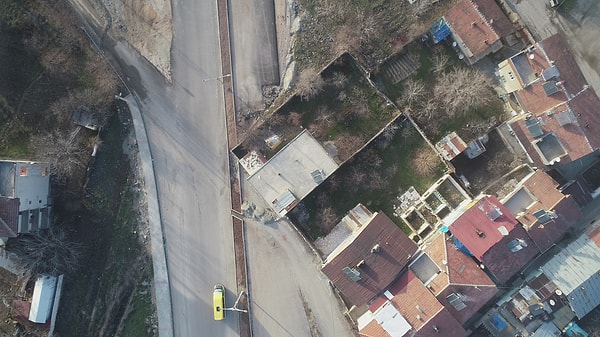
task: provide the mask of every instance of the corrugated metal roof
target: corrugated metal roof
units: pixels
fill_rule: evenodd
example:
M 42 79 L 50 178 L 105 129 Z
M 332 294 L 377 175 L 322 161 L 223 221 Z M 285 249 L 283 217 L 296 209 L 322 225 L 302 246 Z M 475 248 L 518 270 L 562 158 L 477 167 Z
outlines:
M 600 304 L 600 248 L 595 241 L 600 234 L 600 230 L 595 229 L 579 238 L 565 247 L 562 251 L 541 267 L 543 272 L 556 284 L 561 291 L 566 295 L 572 309 L 576 314 L 580 318 Z
M 532 336 L 533 337 L 556 337 L 561 335 L 561 331 L 553 324 L 549 322 L 548 322 L 541 325 Z
M 57 281 L 57 277 L 53 276 L 40 276 L 36 281 L 32 298 L 32 302 L 29 315 L 29 320 L 35 323 L 45 323 L 49 318 L 52 310 L 56 288 Z

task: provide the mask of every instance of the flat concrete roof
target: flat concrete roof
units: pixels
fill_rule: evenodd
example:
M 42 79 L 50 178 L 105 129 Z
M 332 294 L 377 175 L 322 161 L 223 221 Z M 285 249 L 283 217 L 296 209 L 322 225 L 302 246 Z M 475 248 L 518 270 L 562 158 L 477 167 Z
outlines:
M 269 204 L 273 206 L 273 202 L 288 189 L 296 198 L 301 199 L 310 193 L 318 184 L 313 177 L 313 172 L 317 171 L 322 172 L 321 181 L 330 175 L 338 168 L 338 164 L 329 156 L 324 148 L 305 130 L 304 130 L 277 153 L 259 169 L 251 175 L 248 179 L 250 183 L 263 197 Z

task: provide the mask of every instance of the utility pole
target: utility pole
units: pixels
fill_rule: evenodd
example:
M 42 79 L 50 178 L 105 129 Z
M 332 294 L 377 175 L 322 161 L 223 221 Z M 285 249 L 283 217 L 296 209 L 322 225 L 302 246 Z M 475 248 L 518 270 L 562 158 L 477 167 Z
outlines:
M 237 307 L 242 296 L 246 294 L 245 293 L 244 291 L 241 291 L 236 300 L 233 306 L 229 308 L 224 308 L 223 310 L 234 311 L 246 313 L 249 311 L 246 309 L 241 309 Z

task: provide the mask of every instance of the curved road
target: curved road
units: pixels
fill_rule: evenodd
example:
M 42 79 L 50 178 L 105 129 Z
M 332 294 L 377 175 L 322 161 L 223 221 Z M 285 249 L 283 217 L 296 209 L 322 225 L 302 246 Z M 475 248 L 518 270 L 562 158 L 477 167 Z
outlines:
M 238 314 L 230 311 L 224 321 L 214 321 L 212 317 L 212 286 L 222 282 L 228 290 L 226 306 L 231 306 L 236 296 L 228 159 L 222 85 L 219 79 L 221 66 L 216 1 L 172 0 L 174 35 L 171 52 L 173 83 L 167 83 L 161 75 L 133 49 L 126 44 L 118 42 L 113 48 L 127 77 L 127 81 L 138 96 L 152 155 L 163 229 L 172 304 L 174 336 L 239 336 Z M 322 336 L 349 336 L 353 333 L 343 317 L 326 281 L 318 269 L 319 263 L 294 232 L 283 223 L 273 228 L 250 222 L 248 235 L 250 292 L 254 329 L 257 336 L 309 336 L 312 332 Z M 261 101 L 260 86 L 278 80 L 277 70 L 261 64 L 267 57 L 261 52 L 264 28 L 247 30 L 253 24 L 251 20 L 234 23 L 234 56 L 258 56 L 236 61 L 242 67 L 235 67 L 237 102 L 249 104 L 242 109 L 252 109 Z M 256 12 L 254 24 L 272 27 L 272 9 Z M 232 10 L 233 15 L 248 16 L 247 3 L 237 2 Z M 160 332 L 166 336 L 171 334 L 159 326 Z M 241 43 L 246 38 L 260 43 Z M 272 251 L 273 245 L 285 248 Z
M 139 98 L 153 159 L 165 243 L 173 312 L 174 336 L 239 336 L 238 315 L 230 311 L 224 321 L 214 321 L 212 315 L 212 286 L 217 283 L 223 283 L 227 289 L 227 305 L 231 306 L 236 296 L 236 289 L 231 221 L 228 157 L 222 87 L 218 80 L 201 81 L 220 76 L 221 63 L 218 39 L 216 1 L 173 1 L 174 35 L 172 50 L 172 84 L 167 83 L 155 69 L 127 45 L 119 43 L 114 47 L 132 86 Z

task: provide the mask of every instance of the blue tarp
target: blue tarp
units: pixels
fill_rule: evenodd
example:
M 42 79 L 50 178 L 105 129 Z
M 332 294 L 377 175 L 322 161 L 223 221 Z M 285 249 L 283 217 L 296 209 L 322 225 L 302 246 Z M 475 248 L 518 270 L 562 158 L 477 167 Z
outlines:
M 440 18 L 442 19 L 437 20 L 431 27 L 429 31 L 432 37 L 434 43 L 439 43 L 451 34 L 450 28 L 448 26 L 444 18 Z
M 507 328 L 507 325 L 505 321 L 496 314 L 491 317 L 491 321 L 497 331 L 500 332 Z
M 568 337 L 588 337 L 589 335 L 588 333 L 575 323 L 573 322 L 571 323 L 570 323 L 565 333 Z
M 473 256 L 473 254 L 455 237 L 453 237 L 453 242 L 456 248 L 468 256 Z

